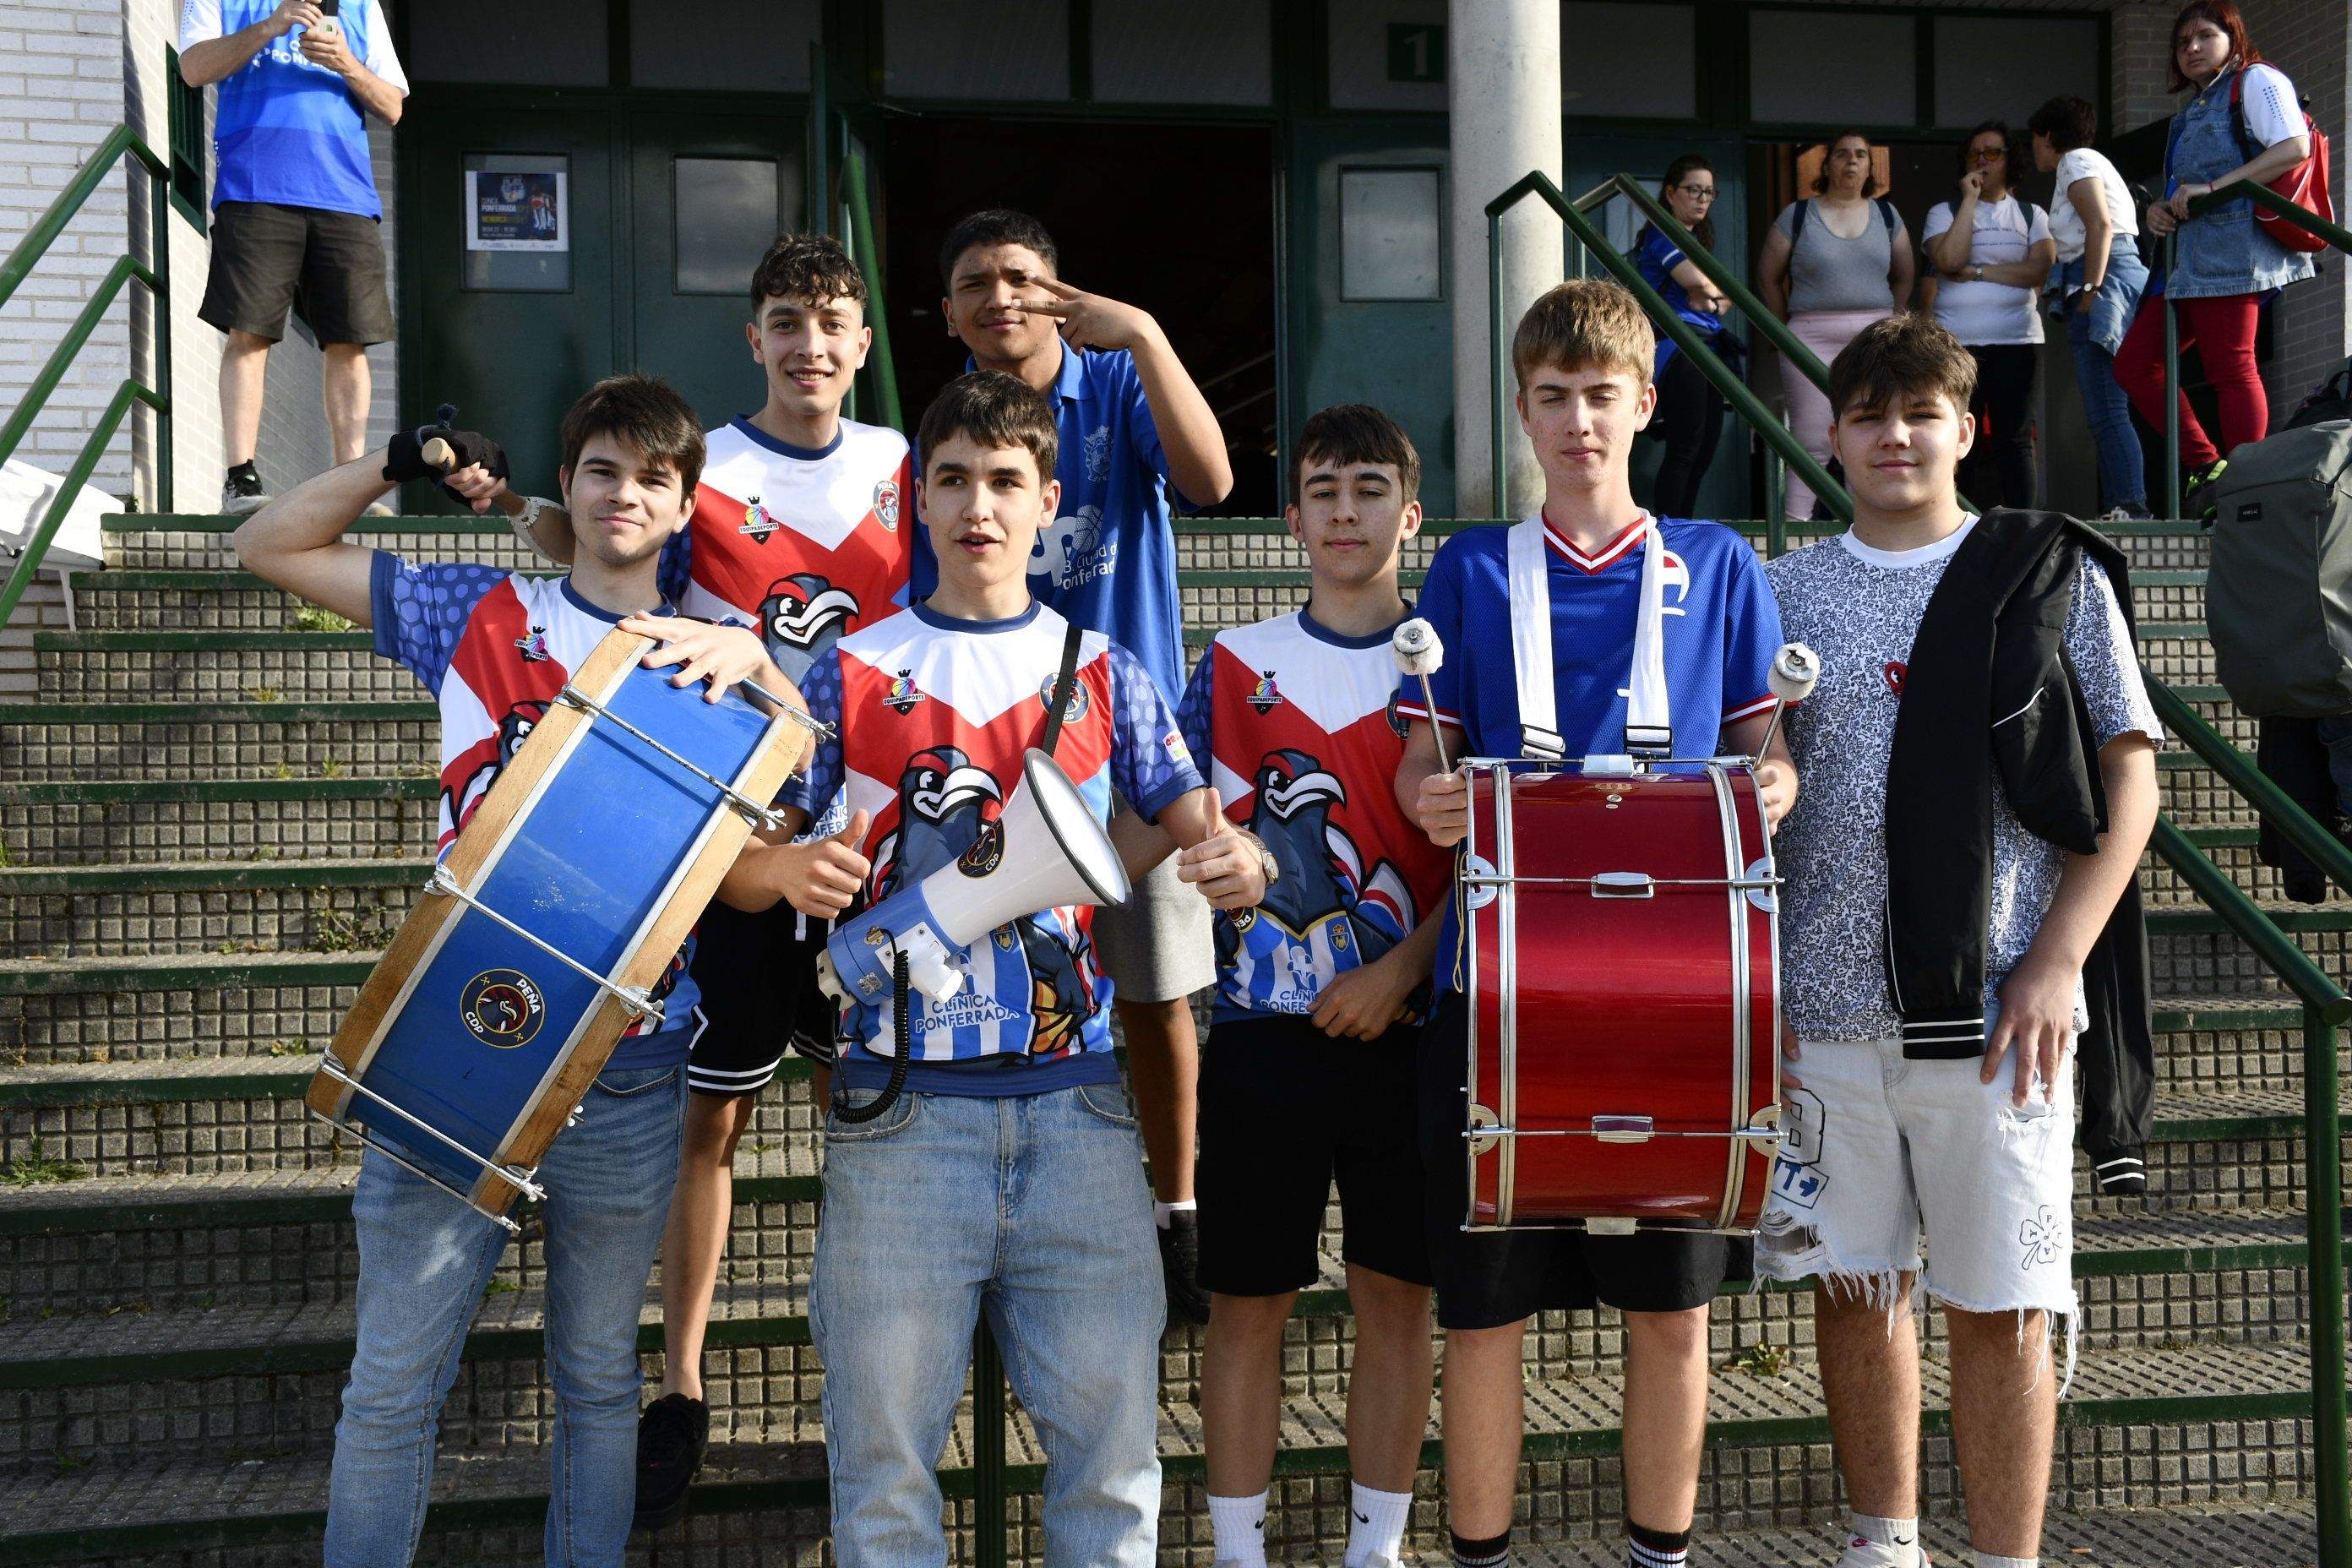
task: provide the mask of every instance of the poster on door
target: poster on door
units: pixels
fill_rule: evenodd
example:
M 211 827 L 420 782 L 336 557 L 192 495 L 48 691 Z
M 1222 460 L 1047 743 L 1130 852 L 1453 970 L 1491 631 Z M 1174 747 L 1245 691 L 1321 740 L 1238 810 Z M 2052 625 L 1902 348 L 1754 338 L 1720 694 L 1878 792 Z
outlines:
M 562 253 L 570 249 L 566 174 L 553 171 L 507 172 L 477 170 L 467 172 L 466 233 L 468 251 Z

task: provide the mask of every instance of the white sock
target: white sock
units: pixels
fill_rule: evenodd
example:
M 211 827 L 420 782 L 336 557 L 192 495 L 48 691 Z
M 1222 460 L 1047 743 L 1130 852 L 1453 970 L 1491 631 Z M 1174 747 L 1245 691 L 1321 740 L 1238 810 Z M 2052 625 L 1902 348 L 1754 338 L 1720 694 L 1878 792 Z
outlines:
M 1182 1211 L 1197 1211 L 1197 1202 L 1194 1198 L 1172 1202 L 1154 1202 L 1155 1225 L 1160 1229 L 1168 1229 L 1172 1213 Z
M 1853 1511 L 1850 1516 L 1853 1534 L 1856 1539 L 1872 1542 L 1890 1551 L 1898 1568 L 1918 1568 L 1922 1559 L 1918 1544 L 1919 1533 L 1917 1518 L 1899 1519 L 1871 1516 Z
M 1349 1537 L 1343 1559 L 1343 1568 L 1387 1568 L 1398 1562 L 1412 1500 L 1412 1491 L 1393 1492 L 1379 1490 L 1351 1481 Z
M 2039 1556 L 2029 1558 L 2005 1556 L 1976 1550 L 1973 1554 L 1976 1568 L 2039 1568 Z
M 1211 1494 L 1208 1499 L 1212 1527 L 1214 1556 L 1219 1563 L 1232 1563 L 1245 1568 L 1265 1568 L 1264 1533 L 1268 1491 L 1263 1491 L 1251 1497 L 1222 1497 Z

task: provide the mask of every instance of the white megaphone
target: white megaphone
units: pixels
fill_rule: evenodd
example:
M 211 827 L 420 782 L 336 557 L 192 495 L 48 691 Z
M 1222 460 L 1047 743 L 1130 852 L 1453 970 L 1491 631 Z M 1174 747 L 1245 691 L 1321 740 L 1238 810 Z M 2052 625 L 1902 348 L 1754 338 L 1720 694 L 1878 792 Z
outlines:
M 892 991 L 896 958 L 906 957 L 909 986 L 939 1005 L 958 994 L 966 979 L 960 954 L 996 927 L 1046 910 L 1074 904 L 1121 905 L 1129 895 L 1129 880 L 1104 826 L 1073 782 L 1047 753 L 1033 747 L 1024 757 L 1023 778 L 998 816 L 962 856 L 864 912 L 840 920 L 818 966 L 820 985 L 836 999 L 877 1005 Z

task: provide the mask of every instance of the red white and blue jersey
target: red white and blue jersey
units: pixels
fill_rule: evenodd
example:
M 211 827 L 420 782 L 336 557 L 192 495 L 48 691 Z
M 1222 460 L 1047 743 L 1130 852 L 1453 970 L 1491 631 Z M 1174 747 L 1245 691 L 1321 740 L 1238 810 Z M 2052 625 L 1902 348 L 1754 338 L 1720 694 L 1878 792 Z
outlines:
M 833 444 L 820 449 L 791 447 L 740 418 L 707 437 L 708 454 L 688 529 L 674 539 L 662 558 L 662 590 L 683 615 L 757 626 L 778 668 L 796 684 L 842 635 L 892 615 L 905 605 L 916 533 L 908 443 L 898 431 L 843 420 Z
M 1260 907 L 1217 913 L 1218 1017 L 1312 1014 L 1323 990 L 1340 973 L 1378 959 L 1408 936 L 1446 895 L 1453 857 L 1436 847 L 1398 805 L 1393 790 L 1406 729 L 1398 709 L 1390 629 L 1362 637 L 1342 637 L 1302 610 L 1219 634 L 1196 666 L 1179 713 L 1192 754 L 1206 761 L 1228 816 L 1257 835 L 1276 855 L 1280 873 Z
M 1591 555 L 1545 524 L 1558 731 L 1568 758 L 1626 752 L 1629 686 L 1645 550 L 1643 529 L 1657 526 L 1664 548 L 1662 638 L 1669 714 L 1677 757 L 1713 756 L 1722 728 L 1770 710 L 1769 668 L 1783 638 L 1778 607 L 1754 550 L 1738 532 L 1715 521 L 1643 517 Z M 1433 558 L 1418 605 L 1443 643 L 1444 663 L 1429 681 L 1437 722 L 1449 730 L 1449 755 L 1517 759 L 1522 745 L 1511 619 L 1507 525 L 1467 528 L 1446 541 Z M 1399 711 L 1410 720 L 1432 717 L 1418 678 L 1403 678 L 1398 687 Z M 1451 984 L 1458 930 L 1450 906 L 1436 970 L 1442 984 Z
M 437 856 L 446 854 L 490 788 L 577 668 L 622 616 L 597 608 L 580 597 L 568 578 L 532 578 L 476 563 L 411 563 L 388 552 L 376 552 L 371 572 L 375 651 L 405 666 L 436 695 L 441 720 Z M 685 1058 L 698 1016 L 698 991 L 688 972 L 691 937 L 654 992 L 672 1023 L 656 1036 L 639 1034 L 649 1019 L 639 1019 L 614 1051 L 612 1067 L 665 1066 Z
M 835 729 L 780 799 L 805 810 L 843 790 L 849 811 L 868 810 L 872 824 L 860 849 L 873 863 L 860 908 L 884 900 L 971 849 L 1021 781 L 1026 750 L 1041 743 L 1068 623 L 1034 601 L 1024 615 L 1001 621 L 963 621 L 938 615 L 926 605 L 844 637 L 803 686 L 812 713 Z M 1025 1094 L 1117 1079 L 1106 1008 L 1113 987 L 1098 968 L 1091 942 L 1091 907 L 1053 909 L 999 928 L 965 952 L 967 985 L 943 1005 L 915 995 L 910 1090 L 972 1095 Z M 1104 822 L 1110 820 L 1114 790 L 1148 820 L 1202 782 L 1171 709 L 1140 663 L 1099 634 L 1085 633 L 1055 758 Z M 896 1020 L 887 1000 L 847 1009 L 842 1061 L 851 1085 L 869 1088 L 885 1080 Z M 1007 846 L 1011 855 L 1035 853 L 1035 847 Z

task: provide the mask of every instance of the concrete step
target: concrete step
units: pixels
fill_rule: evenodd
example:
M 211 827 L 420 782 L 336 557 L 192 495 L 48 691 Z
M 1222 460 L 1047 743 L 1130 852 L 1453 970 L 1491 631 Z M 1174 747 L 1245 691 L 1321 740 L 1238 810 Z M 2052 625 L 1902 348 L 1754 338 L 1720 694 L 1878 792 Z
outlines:
M 436 765 L 439 727 L 434 705 L 419 700 L 307 703 L 238 701 L 217 703 L 0 703 L 0 775 L 12 783 L 68 784 L 95 779 L 164 783 L 240 776 L 277 779 L 424 774 Z
M 416 856 L 430 850 L 436 817 L 437 783 L 421 761 L 414 776 L 358 773 L 341 758 L 312 777 L 141 778 L 0 784 L 0 851 L 12 865 L 109 865 L 144 860 L 251 859 L 261 846 L 276 846 L 283 855 L 358 858 Z
M 2308 1362 L 2299 1345 L 2207 1346 L 2084 1357 L 2063 1415 L 2053 1501 L 2061 1510 L 2193 1502 L 2229 1506 L 2298 1499 L 2307 1483 L 2307 1458 L 2298 1448 Z M 255 1548 L 292 1538 L 315 1553 L 328 1467 L 323 1454 L 281 1457 L 263 1451 L 234 1462 L 175 1455 L 158 1465 L 35 1470 L 0 1482 L 0 1555 L 14 1561 L 87 1562 L 143 1552 Z M 1777 1377 L 1717 1376 L 1711 1393 L 1711 1439 L 1698 1500 L 1702 1529 L 1822 1526 L 1830 1521 L 1826 1432 L 1811 1372 L 1792 1366 Z M 1613 1455 L 1621 1391 L 1613 1376 L 1533 1383 L 1527 1397 L 1528 1436 L 1519 1489 L 1548 1535 L 1612 1530 L 1622 1505 Z M 808 1418 L 772 1422 L 758 1440 L 714 1445 L 694 1500 L 698 1516 L 782 1508 L 817 1526 L 824 1496 L 821 1429 Z M 482 1452 L 445 1443 L 435 1472 L 433 1534 L 536 1524 L 544 1492 L 544 1456 Z M 1286 1402 L 1280 1436 L 1286 1474 L 1331 1476 L 1345 1471 L 1341 1402 L 1317 1396 Z M 1188 1403 L 1163 1403 L 1160 1443 L 1168 1490 L 1162 1510 L 1202 1517 L 1199 1412 Z M 1042 1481 L 1043 1450 L 1025 1413 L 1007 1423 L 1008 1486 L 1025 1494 Z M 2096 1460 L 2136 1430 L 2185 1456 L 2179 1467 L 2129 1467 L 2115 1480 Z M 972 1448 L 969 1412 L 956 1419 L 940 1468 L 951 1493 L 969 1492 Z M 1268 1519 L 1276 1547 L 1330 1550 L 1318 1521 L 1283 1513 Z M 1928 1363 L 1929 1465 L 1944 1459 L 1942 1366 Z M 819 1542 L 789 1527 L 766 1533 L 766 1550 L 796 1558 Z M 1433 1489 L 1437 1446 L 1433 1423 L 1419 1489 Z
M 302 1121 L 297 1101 L 273 1098 L 181 1106 L 129 1104 L 108 1110 L 100 1131 L 78 1134 L 37 1131 L 60 1110 L 12 1111 L 5 1120 L 15 1136 L 0 1192 L 0 1291 L 16 1312 L 73 1311 L 144 1303 L 152 1307 L 341 1300 L 355 1271 L 349 1228 L 349 1196 L 358 1161 L 318 1124 Z M 2293 1093 L 2274 1091 L 2233 1095 L 2169 1096 L 2161 1101 L 2147 1197 L 2095 1199 L 2078 1155 L 2075 1213 L 2083 1223 L 2158 1215 L 2166 1223 L 2209 1223 L 2228 1213 L 2289 1209 L 2303 1202 L 2302 1100 Z M 816 1219 L 818 1145 L 806 1089 L 795 1086 L 764 1098 L 737 1156 L 733 1256 L 765 1266 L 810 1255 Z M 528 1284 L 535 1266 L 527 1248 L 515 1277 Z M 233 1109 L 244 1118 L 224 1128 L 219 1118 Z

